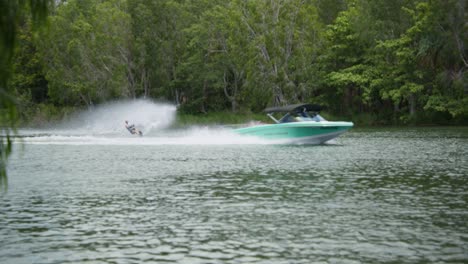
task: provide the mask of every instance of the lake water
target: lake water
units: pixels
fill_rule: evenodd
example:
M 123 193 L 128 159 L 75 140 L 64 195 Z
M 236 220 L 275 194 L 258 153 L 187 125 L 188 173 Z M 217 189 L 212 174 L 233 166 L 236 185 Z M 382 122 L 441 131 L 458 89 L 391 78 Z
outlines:
M 329 144 L 316 146 L 271 145 L 266 142 L 241 139 L 218 129 L 200 128 L 138 138 L 125 135 L 77 135 L 67 136 L 49 131 L 19 131 L 24 137 L 21 144 L 15 142 L 15 150 L 9 161 L 9 191 L 0 197 L 0 263 L 301 263 L 468 263 L 468 128 L 427 128 L 354 129 Z

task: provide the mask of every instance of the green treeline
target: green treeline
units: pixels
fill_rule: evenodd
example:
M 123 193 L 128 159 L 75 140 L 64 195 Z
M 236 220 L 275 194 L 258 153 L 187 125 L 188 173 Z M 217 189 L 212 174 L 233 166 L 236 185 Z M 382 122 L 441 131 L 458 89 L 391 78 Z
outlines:
M 370 124 L 418 122 L 438 123 L 443 122 L 466 124 L 468 119 L 467 50 L 465 46 L 468 26 L 465 0 L 231 0 L 68 0 L 53 2 L 47 24 L 38 31 L 32 31 L 30 19 L 24 18 L 20 28 L 9 86 L 16 96 L 19 106 L 19 112 L 24 120 L 47 118 L 80 107 L 89 107 L 106 101 L 124 98 L 147 98 L 162 99 L 180 105 L 180 111 L 186 113 L 202 113 L 228 111 L 246 113 L 260 111 L 267 106 L 304 102 L 323 104 L 329 113 L 340 116 L 367 116 Z

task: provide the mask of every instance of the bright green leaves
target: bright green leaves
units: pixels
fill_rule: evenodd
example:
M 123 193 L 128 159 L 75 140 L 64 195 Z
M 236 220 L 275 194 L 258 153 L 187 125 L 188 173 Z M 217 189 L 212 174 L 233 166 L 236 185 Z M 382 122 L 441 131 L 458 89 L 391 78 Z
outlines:
M 437 96 L 433 95 L 435 96 L 430 96 L 424 108 L 426 110 L 434 110 L 440 112 L 448 112 L 452 117 L 460 118 L 468 116 L 468 98 L 466 97 L 460 99 L 456 98 L 452 98 L 445 96 Z
M 326 33 L 326 38 L 328 42 L 328 47 L 321 58 L 321 62 L 324 67 L 325 76 L 323 84 L 325 88 L 324 92 L 328 97 L 329 105 L 336 109 L 340 109 L 343 111 L 341 104 L 344 100 L 347 109 L 346 112 L 352 111 L 353 105 L 370 102 L 370 92 L 368 91 L 369 83 L 372 78 L 369 73 L 370 68 L 366 63 L 366 53 L 367 51 L 366 42 L 360 40 L 360 37 L 353 22 L 358 13 L 356 8 L 352 7 L 349 9 L 340 13 L 336 19 L 334 24 L 328 26 Z M 355 100 L 352 98 L 355 93 L 359 96 Z M 342 97 L 337 99 L 336 95 Z

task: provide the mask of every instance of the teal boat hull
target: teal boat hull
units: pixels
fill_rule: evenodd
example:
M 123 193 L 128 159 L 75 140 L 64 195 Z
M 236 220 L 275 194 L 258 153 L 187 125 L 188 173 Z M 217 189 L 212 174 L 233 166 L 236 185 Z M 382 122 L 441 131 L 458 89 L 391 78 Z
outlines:
M 274 124 L 262 125 L 235 129 L 234 132 L 242 135 L 258 137 L 264 139 L 272 140 L 276 143 L 285 144 L 321 144 L 339 136 L 353 127 L 353 122 L 335 122 L 323 121 L 319 122 L 313 121 L 306 121 L 304 122 L 295 122 Z

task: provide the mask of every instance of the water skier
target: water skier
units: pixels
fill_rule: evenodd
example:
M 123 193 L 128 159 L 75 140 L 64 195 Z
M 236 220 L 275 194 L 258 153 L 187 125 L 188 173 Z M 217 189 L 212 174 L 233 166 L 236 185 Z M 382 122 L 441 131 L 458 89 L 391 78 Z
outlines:
M 133 134 L 137 134 L 141 136 L 142 136 L 142 132 L 137 129 L 134 124 L 132 124 L 130 125 L 126 119 L 125 122 L 125 126 L 130 133 Z

